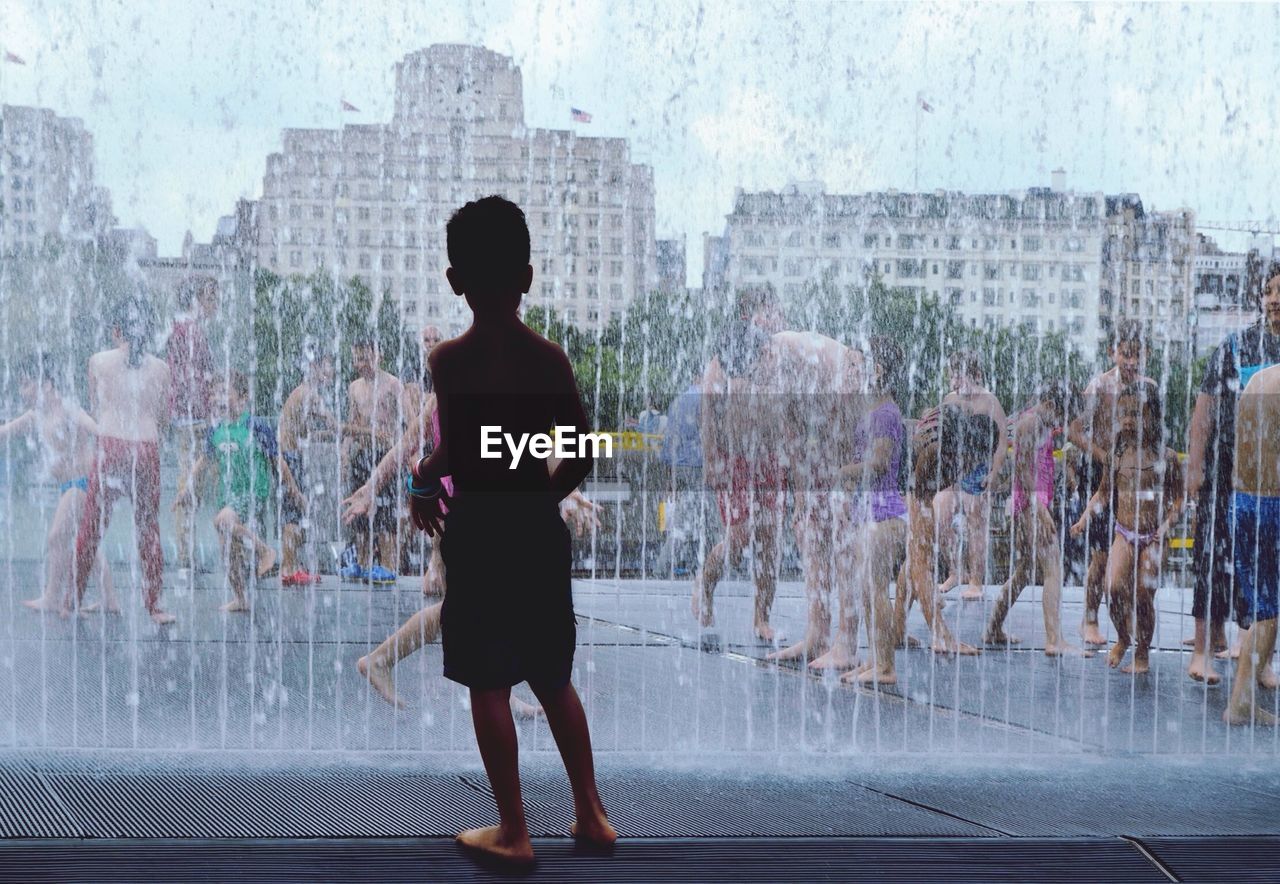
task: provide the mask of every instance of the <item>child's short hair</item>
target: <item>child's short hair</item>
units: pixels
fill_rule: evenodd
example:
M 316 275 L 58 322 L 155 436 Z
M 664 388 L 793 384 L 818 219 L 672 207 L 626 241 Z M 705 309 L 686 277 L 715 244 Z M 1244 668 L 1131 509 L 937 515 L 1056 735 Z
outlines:
M 190 310 L 197 297 L 209 288 L 217 289 L 217 280 L 210 276 L 198 275 L 184 279 L 178 286 L 176 296 L 177 305 L 180 310 Z
M 951 374 L 962 376 L 970 380 L 981 383 L 984 379 L 981 358 L 974 350 L 962 349 L 951 353 L 948 359 L 948 368 Z
M 877 370 L 877 376 L 871 379 L 871 386 L 874 392 L 881 393 L 893 391 L 898 388 L 905 376 L 907 368 L 902 351 L 896 342 L 887 336 L 875 335 L 868 340 L 868 347 L 873 363 Z
M 738 289 L 735 296 L 735 306 L 737 318 L 747 320 L 760 310 L 767 307 L 777 307 L 777 300 L 775 290 L 771 283 L 765 282 L 756 284 L 751 284 Z
M 1111 347 L 1113 351 L 1122 346 L 1135 344 L 1141 347 L 1144 339 L 1143 326 L 1140 320 L 1132 318 L 1122 318 L 1115 324 L 1112 334 Z
M 731 378 L 745 377 L 755 365 L 764 349 L 769 344 L 770 336 L 747 320 L 736 319 L 730 322 L 718 337 L 714 345 L 714 353 L 726 375 Z
M 469 294 L 506 293 L 520 288 L 523 275 L 529 265 L 531 249 L 529 232 L 524 213 L 516 204 L 498 195 L 493 195 L 465 204 L 452 215 L 446 226 L 447 253 L 451 267 L 463 277 Z
M 1079 391 L 1067 381 L 1061 379 L 1040 386 L 1036 393 L 1036 402 L 1049 402 L 1053 407 L 1056 415 L 1065 422 L 1081 411 L 1081 397 Z
M 20 382 L 33 380 L 50 382 L 56 390 L 59 386 L 58 379 L 58 367 L 52 355 L 44 352 L 30 354 L 16 362 L 13 372 Z
M 232 369 L 228 374 L 225 381 L 228 389 L 243 398 L 248 398 L 250 393 L 250 384 L 248 375 L 240 370 Z

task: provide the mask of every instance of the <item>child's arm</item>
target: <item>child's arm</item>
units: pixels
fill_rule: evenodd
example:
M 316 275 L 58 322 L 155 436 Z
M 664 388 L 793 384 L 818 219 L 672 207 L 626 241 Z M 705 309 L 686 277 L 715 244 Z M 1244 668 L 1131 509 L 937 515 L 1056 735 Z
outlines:
M 35 418 L 32 409 L 24 412 L 16 418 L 6 423 L 0 425 L 0 439 L 7 438 L 8 436 L 31 431 L 34 427 Z
M 173 509 L 177 512 L 182 502 L 187 501 L 198 503 L 197 489 L 201 487 L 204 473 L 210 462 L 206 455 L 201 454 L 194 463 L 188 477 L 186 486 L 176 489 Z
M 1166 514 L 1161 526 L 1159 533 L 1162 538 L 1167 535 L 1181 517 L 1185 502 L 1185 489 L 1183 469 L 1175 452 L 1167 449 L 1166 454 L 1165 489 Z

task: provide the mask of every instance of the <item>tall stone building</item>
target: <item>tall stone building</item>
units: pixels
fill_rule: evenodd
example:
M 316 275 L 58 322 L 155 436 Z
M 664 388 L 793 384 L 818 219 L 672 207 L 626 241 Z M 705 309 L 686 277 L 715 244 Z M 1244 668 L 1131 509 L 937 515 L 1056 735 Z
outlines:
M 619 314 L 634 296 L 657 283 L 653 169 L 632 162 L 625 139 L 583 136 L 571 131 L 529 128 L 525 125 L 521 73 L 510 58 L 475 46 L 436 45 L 410 54 L 397 64 L 394 109 L 391 123 L 326 129 L 284 129 L 282 151 L 268 156 L 262 198 L 253 211 L 253 251 L 259 265 L 282 274 L 329 272 L 341 278 L 360 276 L 376 291 L 397 299 L 410 326 L 434 322 L 453 333 L 467 322 L 466 306 L 447 289 L 444 227 L 451 212 L 467 201 L 496 192 L 514 200 L 524 208 L 532 234 L 534 281 L 528 303 L 550 306 L 580 326 L 594 327 Z
M 114 226 L 109 193 L 95 183 L 93 138 L 78 118 L 61 117 L 48 108 L 2 105 L 0 113 L 0 256 L 34 255 L 49 235 L 65 242 L 94 242 Z
M 887 286 L 918 291 L 953 307 L 962 321 L 974 328 L 1018 327 L 1032 333 L 1062 332 L 1082 354 L 1092 357 L 1105 340 L 1109 324 L 1126 308 L 1103 306 L 1103 282 L 1114 272 L 1117 286 L 1138 280 L 1140 296 L 1148 280 L 1169 292 L 1156 334 L 1185 344 L 1190 262 L 1175 263 L 1172 242 L 1192 226 L 1189 212 L 1153 232 L 1148 216 L 1125 221 L 1131 240 L 1162 239 L 1170 246 L 1156 263 L 1144 263 L 1138 275 L 1109 262 L 1103 250 L 1110 234 L 1123 242 L 1123 225 L 1108 218 L 1112 205 L 1103 193 L 1068 191 L 1061 171 L 1054 173 L 1053 185 L 1005 194 L 969 194 L 957 192 L 903 193 L 893 190 L 843 195 L 826 193 L 820 183 L 795 184 L 777 192 L 737 193 L 722 236 L 704 238 L 704 287 L 710 295 L 748 283 L 771 282 L 785 300 L 824 280 L 839 286 L 863 287 L 878 279 Z M 1185 286 L 1175 298 L 1176 280 Z

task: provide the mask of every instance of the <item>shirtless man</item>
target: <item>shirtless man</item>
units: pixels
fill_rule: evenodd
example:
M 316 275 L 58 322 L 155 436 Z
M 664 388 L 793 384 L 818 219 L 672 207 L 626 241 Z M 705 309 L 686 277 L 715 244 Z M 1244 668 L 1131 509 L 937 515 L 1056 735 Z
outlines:
M 113 506 L 118 496 L 127 495 L 133 500 L 138 553 L 142 563 L 145 606 L 154 623 L 161 625 L 173 622 L 175 617 L 159 607 L 163 575 L 163 560 L 158 521 L 160 490 L 159 435 L 169 415 L 169 369 L 163 361 L 145 352 L 151 336 L 148 308 L 142 298 L 128 297 L 114 311 L 112 334 L 116 347 L 91 356 L 88 367 L 89 396 L 98 428 L 98 443 L 77 538 L 74 580 L 75 592 L 64 601 L 63 615 L 80 606 Z
M 1233 504 L 1235 569 L 1242 608 L 1238 613 L 1238 625 L 1245 631 L 1228 705 L 1223 715 L 1225 722 L 1235 725 L 1252 724 L 1277 725 L 1277 717 L 1257 702 L 1257 687 L 1276 689 L 1277 679 L 1269 664 L 1276 646 L 1278 594 L 1280 586 L 1280 365 L 1259 370 L 1248 382 L 1239 398 L 1235 431 L 1234 490 Z
M 358 341 L 352 348 L 353 363 L 358 376 L 349 386 L 349 419 L 345 426 L 344 459 L 350 487 L 354 492 L 363 485 L 379 462 L 395 444 L 403 429 L 401 409 L 403 386 L 397 378 L 380 367 L 378 347 L 372 339 Z M 343 578 L 384 584 L 396 582 L 394 568 L 398 565 L 396 504 L 398 492 L 376 498 L 370 515 L 354 522 L 357 550 L 357 566 L 343 570 Z M 375 543 L 380 564 L 373 564 Z
M 39 443 L 42 476 L 58 484 L 59 498 L 47 533 L 44 592 L 40 598 L 23 600 L 23 605 L 34 610 L 55 611 L 69 588 L 76 530 L 81 518 L 93 453 L 96 424 L 77 404 L 61 396 L 55 382 L 56 368 L 47 354 L 20 362 L 15 371 L 21 396 L 27 408 L 21 415 L 0 426 L 0 440 L 22 432 L 34 437 Z M 103 608 L 110 613 L 119 613 L 110 571 L 100 550 L 93 563 L 103 598 Z
M 768 621 L 777 583 L 778 543 L 785 504 L 785 478 L 776 446 L 771 444 L 757 410 L 763 400 L 753 388 L 752 373 L 772 334 L 782 328 L 782 317 L 770 286 L 746 288 L 738 294 L 738 315 L 717 343 L 717 350 L 703 374 L 701 385 L 705 397 L 700 416 L 704 461 L 704 481 L 715 492 L 725 535 L 708 553 L 693 582 L 691 612 L 703 629 L 714 626 L 714 592 L 723 574 L 726 559 L 737 566 L 745 550 L 751 550 L 755 588 L 753 624 L 756 635 L 763 641 L 772 643 L 776 634 Z
M 1136 626 L 1136 640 L 1133 663 L 1123 668 L 1124 672 L 1137 674 L 1149 672 L 1149 653 L 1155 625 L 1154 596 L 1158 586 L 1165 536 L 1181 515 L 1184 490 L 1182 470 L 1175 452 L 1162 444 L 1162 420 L 1158 387 L 1149 381 L 1122 388 L 1115 396 L 1116 445 L 1106 458 L 1100 484 L 1080 519 L 1070 528 L 1074 537 L 1084 534 L 1093 514 L 1109 510 L 1114 518 L 1114 539 L 1107 557 L 1106 581 L 1111 619 L 1118 637 L 1108 655 L 1109 666 L 1117 668 L 1127 652 Z
M 982 600 L 987 570 L 987 541 L 990 529 L 991 495 L 989 489 L 991 480 L 1001 473 L 1007 452 L 1005 445 L 999 445 L 991 459 L 982 462 L 962 477 L 956 485 L 939 493 L 933 507 L 941 533 L 939 546 L 944 550 L 958 550 L 952 523 L 957 512 L 963 515 L 966 530 L 967 562 L 953 555 L 951 574 L 939 589 L 944 593 L 955 587 L 967 572 L 968 586 L 961 594 L 962 600 Z M 980 357 L 976 352 L 964 350 L 953 353 L 949 360 L 951 391 L 943 400 L 942 406 L 958 406 L 965 414 L 985 414 L 1000 428 L 1006 427 L 1007 417 L 997 397 L 982 385 L 984 380 Z
M 278 434 L 281 461 L 279 467 L 283 488 L 281 509 L 282 539 L 281 585 L 286 586 L 305 586 L 322 582 L 318 575 L 302 567 L 300 557 L 309 523 L 309 502 L 318 485 L 311 480 L 309 449 L 314 444 L 332 443 L 337 437 L 338 425 L 332 405 L 334 370 L 332 356 L 320 352 L 307 362 L 302 381 L 290 394 L 284 403 L 279 421 Z
M 1044 652 L 1047 656 L 1076 655 L 1093 656 L 1069 644 L 1061 634 L 1060 613 L 1062 567 L 1056 526 L 1049 508 L 1052 502 L 1054 478 L 1053 442 L 1055 431 L 1073 411 L 1079 395 L 1063 381 L 1041 387 L 1030 406 L 1014 418 L 1011 510 L 1014 550 L 1014 567 L 1012 576 L 999 595 L 983 637 L 984 643 L 994 645 L 1017 644 L 1021 639 L 1005 633 L 1004 622 L 1009 610 L 1038 568 L 1043 586 L 1042 602 L 1045 632 Z
M 1138 372 L 1145 353 L 1141 323 L 1133 318 L 1118 321 L 1113 333 L 1111 347 L 1112 368 L 1092 379 L 1085 388 L 1083 409 L 1068 427 L 1067 438 L 1083 451 L 1084 480 L 1088 482 L 1090 491 L 1096 491 L 1117 444 L 1116 427 L 1117 397 L 1120 390 L 1136 383 L 1155 383 Z M 1106 639 L 1099 629 L 1098 615 L 1107 580 L 1107 557 L 1113 545 L 1112 518 L 1108 502 L 1104 501 L 1104 509 L 1092 511 L 1092 519 L 1084 533 L 1090 554 L 1086 577 L 1086 605 L 1079 631 L 1086 645 L 1106 645 Z
M 805 634 L 799 642 L 768 655 L 767 659 L 781 662 L 814 660 L 828 649 L 831 620 L 829 599 L 832 588 L 844 576 L 838 573 L 844 562 L 836 523 L 849 499 L 841 486 L 840 469 L 854 460 L 852 432 L 867 404 L 862 354 L 819 333 L 786 331 L 772 335 L 755 371 L 755 386 L 760 392 L 763 437 L 781 444 L 788 481 L 794 495 L 793 527 L 804 569 L 808 611 Z

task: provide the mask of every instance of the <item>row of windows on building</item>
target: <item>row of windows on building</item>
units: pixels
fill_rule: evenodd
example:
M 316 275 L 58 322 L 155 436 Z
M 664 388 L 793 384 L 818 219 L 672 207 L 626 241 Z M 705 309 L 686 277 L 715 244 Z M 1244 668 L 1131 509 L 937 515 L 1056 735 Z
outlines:
M 781 264 L 784 276 L 794 278 L 824 272 L 839 275 L 879 274 L 886 277 L 918 279 L 931 275 L 948 279 L 960 279 L 966 276 L 981 277 L 986 280 L 1019 279 L 1030 281 L 1045 279 L 1060 279 L 1064 281 L 1085 281 L 1088 277 L 1086 265 L 1035 262 L 1011 263 L 950 261 L 932 262 L 916 259 L 877 259 L 866 261 L 859 259 L 831 259 L 796 258 L 782 260 Z M 745 256 L 740 259 L 742 273 L 750 275 L 762 276 L 777 272 L 779 260 L 772 256 Z
M 982 236 L 909 234 L 863 233 L 861 237 L 863 249 L 883 248 L 903 250 L 928 249 L 964 250 L 966 241 L 971 250 L 996 251 L 1005 248 L 1019 251 L 1019 237 Z M 786 236 L 783 244 L 787 247 L 806 247 L 836 249 L 855 246 L 859 235 L 830 232 L 819 234 L 796 229 Z M 1060 245 L 1063 252 L 1083 252 L 1086 244 L 1084 237 L 1071 236 L 1060 239 L 1046 239 L 1039 236 L 1022 236 L 1021 241 L 1021 252 L 1056 251 Z M 755 247 L 778 246 L 778 239 L 761 231 L 745 230 L 742 235 L 742 245 Z
M 981 304 L 985 307 L 1020 306 L 1024 308 L 1040 308 L 1047 305 L 1064 309 L 1079 310 L 1084 303 L 1085 295 L 1084 290 L 1048 290 L 1043 293 L 1035 289 L 1022 289 L 1020 299 L 1018 293 L 1000 288 L 989 287 L 982 289 Z M 966 292 L 960 288 L 947 288 L 944 295 L 951 306 L 962 307 L 966 302 Z M 979 294 L 977 290 L 969 290 L 967 294 L 967 303 L 975 305 L 979 303 Z

